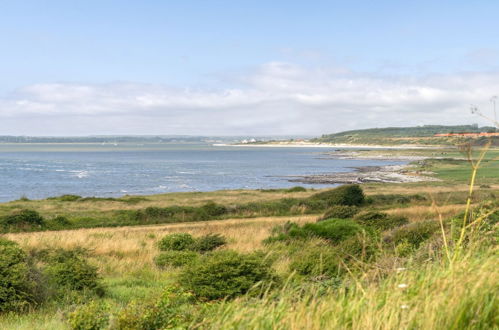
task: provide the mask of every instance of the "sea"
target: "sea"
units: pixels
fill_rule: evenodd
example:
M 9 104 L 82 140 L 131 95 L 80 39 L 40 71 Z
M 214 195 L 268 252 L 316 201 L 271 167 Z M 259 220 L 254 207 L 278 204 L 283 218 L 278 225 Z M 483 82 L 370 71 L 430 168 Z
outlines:
M 120 144 L 108 143 L 104 144 L 66 143 L 59 144 L 37 143 L 2 143 L 0 147 L 0 202 L 6 202 L 26 197 L 30 199 L 39 199 L 66 194 L 101 197 L 118 197 L 126 195 L 145 195 L 175 192 L 206 191 L 242 189 L 264 189 L 292 187 L 298 185 L 288 179 L 298 176 L 350 171 L 355 167 L 405 164 L 400 161 L 349 159 L 340 159 L 327 154 L 339 148 L 227 146 L 198 143 Z M 299 184 L 305 187 L 321 188 L 335 186 L 319 184 L 315 185 Z

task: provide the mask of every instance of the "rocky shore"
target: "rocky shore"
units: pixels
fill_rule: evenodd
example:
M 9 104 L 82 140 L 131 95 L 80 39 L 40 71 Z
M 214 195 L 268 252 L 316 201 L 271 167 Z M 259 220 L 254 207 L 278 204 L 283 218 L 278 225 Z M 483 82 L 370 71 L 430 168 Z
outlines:
M 428 175 L 432 173 L 424 172 L 425 173 L 411 171 L 411 165 L 389 165 L 385 166 L 368 166 L 352 168 L 354 170 L 350 172 L 331 173 L 315 175 L 301 176 L 285 177 L 291 182 L 310 184 L 354 184 L 374 182 L 387 183 L 403 183 L 427 181 L 440 181 L 437 179 Z

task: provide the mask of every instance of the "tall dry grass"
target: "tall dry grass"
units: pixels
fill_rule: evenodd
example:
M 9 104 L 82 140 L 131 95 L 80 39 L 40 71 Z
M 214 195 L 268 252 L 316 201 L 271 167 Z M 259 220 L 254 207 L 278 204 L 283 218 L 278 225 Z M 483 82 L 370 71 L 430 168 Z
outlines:
M 301 224 L 307 222 L 315 221 L 317 216 L 299 216 L 297 217 L 270 217 L 247 219 L 220 220 L 191 223 L 184 223 L 160 225 L 110 228 L 97 228 L 61 231 L 8 234 L 4 237 L 15 241 L 28 250 L 59 247 L 64 248 L 71 248 L 80 247 L 88 249 L 91 253 L 93 263 L 97 265 L 104 275 L 119 275 L 136 272 L 146 268 L 151 268 L 153 258 L 159 253 L 156 245 L 157 241 L 167 234 L 178 232 L 186 232 L 196 236 L 205 235 L 211 233 L 223 234 L 228 240 L 227 248 L 243 252 L 253 251 L 261 247 L 261 241 L 268 236 L 271 229 L 276 225 L 289 221 L 293 221 Z

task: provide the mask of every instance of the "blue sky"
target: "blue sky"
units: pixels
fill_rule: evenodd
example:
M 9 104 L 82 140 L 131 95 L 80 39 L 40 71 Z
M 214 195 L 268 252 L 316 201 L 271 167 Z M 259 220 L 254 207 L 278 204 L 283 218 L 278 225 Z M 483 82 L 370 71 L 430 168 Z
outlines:
M 474 120 L 468 113 L 454 116 L 452 112 L 468 106 L 470 101 L 486 107 L 489 96 L 499 93 L 499 1 L 149 1 L 0 1 L 0 116 L 4 116 L 0 133 L 53 135 L 119 133 L 140 134 L 198 134 L 204 132 L 211 134 L 320 134 L 338 130 L 346 125 L 350 128 L 410 124 L 417 118 L 423 124 L 433 121 L 452 123 Z M 379 94 L 363 103 L 346 104 L 348 97 L 360 97 L 351 90 L 345 91 L 344 84 L 350 84 L 365 95 Z M 203 125 L 205 116 L 225 121 L 216 129 Z M 80 121 L 82 126 L 69 130 L 65 127 L 69 121 Z M 413 95 L 416 88 L 419 99 L 398 98 L 396 94 Z M 109 130 L 109 124 L 118 120 L 124 127 Z M 362 122 L 355 118 L 359 111 L 371 122 Z M 47 123 L 42 130 L 34 124 L 41 122 Z M 252 111 L 261 119 L 247 118 Z M 398 113 L 403 119 L 387 120 Z M 158 126 L 158 118 L 166 122 L 167 126 Z M 391 97 L 389 105 L 382 102 Z M 455 98 L 473 92 L 462 99 Z

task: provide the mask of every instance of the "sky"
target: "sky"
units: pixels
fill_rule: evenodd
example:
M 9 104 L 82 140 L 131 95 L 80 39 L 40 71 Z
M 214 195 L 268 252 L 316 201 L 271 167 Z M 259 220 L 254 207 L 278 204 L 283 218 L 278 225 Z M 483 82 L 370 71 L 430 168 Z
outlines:
M 0 0 L 0 135 L 133 135 L 137 134 L 166 135 L 317 135 L 359 128 L 437 124 L 491 124 L 470 112 L 470 104 L 477 105 L 483 113 L 493 116 L 491 97 L 499 94 L 499 0 L 451 1 L 368 0 L 336 1 L 185 0 L 181 1 L 75 0 L 71 1 L 27 0 L 20 1 Z

